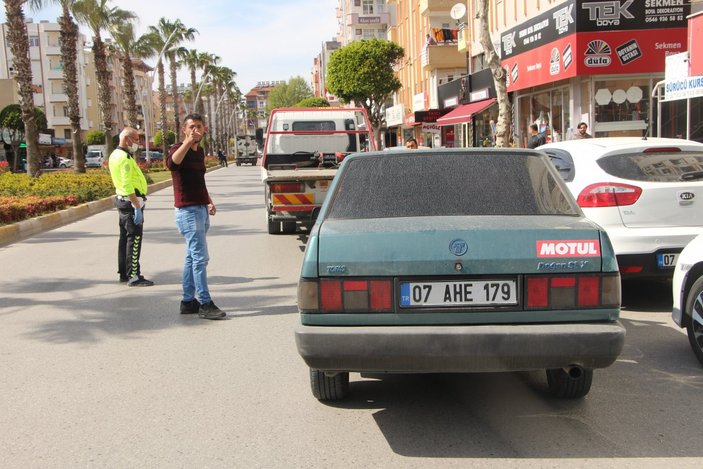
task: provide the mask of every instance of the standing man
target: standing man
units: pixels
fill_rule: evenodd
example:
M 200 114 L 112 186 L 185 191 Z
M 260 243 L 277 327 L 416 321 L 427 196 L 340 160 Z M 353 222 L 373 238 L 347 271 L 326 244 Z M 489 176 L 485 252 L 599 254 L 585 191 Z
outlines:
M 133 156 L 138 150 L 139 136 L 137 130 L 131 127 L 125 127 L 119 135 L 119 145 L 111 154 L 109 158 L 109 170 L 116 193 L 115 204 L 119 214 L 119 225 L 120 233 L 118 245 L 118 270 L 120 282 L 127 282 L 128 286 L 135 287 L 151 286 L 155 283 L 141 276 L 139 259 L 141 251 L 143 228 L 143 211 L 147 190 L 147 182 Z
M 209 259 L 206 236 L 210 223 L 209 216 L 215 216 L 216 208 L 209 195 L 205 181 L 205 154 L 200 142 L 206 130 L 202 117 L 196 113 L 185 116 L 182 129 L 184 136 L 183 142 L 173 145 L 166 160 L 166 165 L 171 172 L 173 183 L 176 225 L 186 241 L 186 255 L 182 278 L 183 296 L 180 306 L 180 314 L 198 314 L 200 318 L 215 320 L 224 319 L 227 315 L 217 307 L 211 299 L 208 287 L 206 270 Z
M 592 136 L 591 135 L 587 133 L 588 125 L 584 122 L 580 122 L 577 127 L 578 131 L 573 135 L 573 139 L 583 139 L 592 138 Z
M 527 147 L 533 149 L 546 143 L 545 137 L 538 132 L 538 125 L 533 123 L 529 126 L 531 135 L 528 140 Z

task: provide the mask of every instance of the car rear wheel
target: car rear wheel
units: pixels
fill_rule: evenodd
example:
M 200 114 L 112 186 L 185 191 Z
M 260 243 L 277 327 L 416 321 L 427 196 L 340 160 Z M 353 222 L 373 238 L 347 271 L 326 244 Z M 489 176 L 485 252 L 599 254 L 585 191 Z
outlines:
M 330 375 L 322 371 L 310 369 L 310 381 L 313 396 L 321 401 L 326 401 L 341 400 L 347 396 L 349 388 L 349 372 L 340 372 Z
M 687 297 L 686 310 L 689 320 L 687 327 L 689 342 L 694 353 L 698 360 L 703 364 L 703 276 L 700 276 L 692 286 Z
M 579 367 L 572 367 L 567 369 L 560 368 L 558 369 L 550 369 L 546 370 L 548 385 L 550 393 L 556 397 L 565 398 L 579 398 L 585 396 L 590 391 L 593 375 L 593 370 Z

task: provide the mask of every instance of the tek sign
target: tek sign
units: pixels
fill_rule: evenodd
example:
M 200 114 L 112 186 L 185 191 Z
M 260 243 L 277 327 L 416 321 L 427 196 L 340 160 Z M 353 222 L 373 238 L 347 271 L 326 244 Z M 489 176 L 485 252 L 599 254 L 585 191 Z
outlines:
M 703 96 L 703 76 L 696 76 L 692 77 L 686 77 L 678 79 L 665 81 L 665 88 L 664 101 L 668 101 L 692 98 Z

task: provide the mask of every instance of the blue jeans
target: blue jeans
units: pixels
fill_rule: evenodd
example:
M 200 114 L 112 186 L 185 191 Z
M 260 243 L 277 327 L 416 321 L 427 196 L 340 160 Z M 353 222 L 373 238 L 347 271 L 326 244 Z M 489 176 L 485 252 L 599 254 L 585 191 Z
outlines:
M 207 205 L 197 205 L 175 209 L 176 224 L 180 233 L 186 238 L 186 255 L 182 278 L 183 294 L 183 301 L 193 301 L 196 292 L 201 305 L 211 301 L 207 280 L 207 267 L 209 259 L 206 236 L 210 223 Z

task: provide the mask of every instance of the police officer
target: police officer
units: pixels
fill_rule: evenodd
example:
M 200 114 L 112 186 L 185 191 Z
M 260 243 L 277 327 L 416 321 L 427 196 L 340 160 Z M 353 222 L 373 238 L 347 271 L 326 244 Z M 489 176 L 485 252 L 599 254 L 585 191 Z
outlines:
M 109 168 L 116 193 L 115 204 L 119 213 L 119 225 L 120 233 L 118 245 L 118 271 L 120 278 L 120 282 L 127 282 L 129 287 L 144 286 L 151 286 L 155 283 L 141 276 L 139 260 L 142 242 L 144 204 L 146 200 L 147 186 L 146 180 L 134 157 L 139 147 L 139 136 L 137 130 L 131 127 L 125 127 L 119 135 L 119 145 L 111 154 L 109 158 Z

